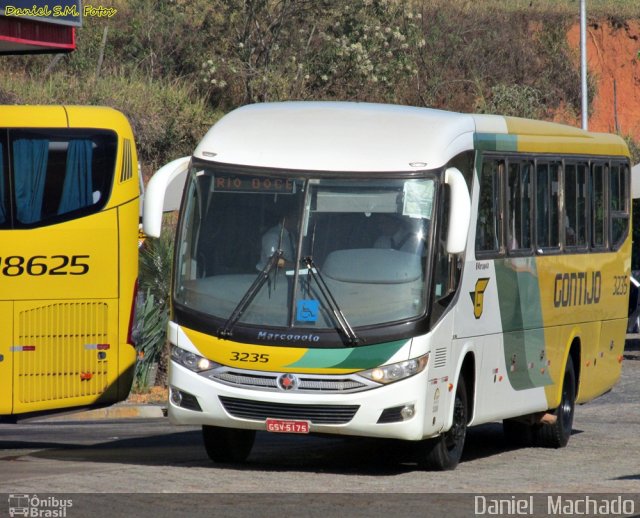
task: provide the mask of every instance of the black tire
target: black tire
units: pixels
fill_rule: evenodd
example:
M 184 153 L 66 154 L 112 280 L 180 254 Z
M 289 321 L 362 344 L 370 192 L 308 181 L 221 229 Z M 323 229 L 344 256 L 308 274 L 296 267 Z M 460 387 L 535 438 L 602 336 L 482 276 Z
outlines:
M 452 470 L 456 468 L 461 458 L 466 437 L 468 417 L 467 394 L 464 379 L 461 377 L 458 383 L 454 399 L 453 422 L 451 427 L 448 431 L 433 439 L 428 439 L 420 443 L 418 451 L 418 462 L 419 466 L 426 469 L 439 471 Z
M 248 457 L 252 449 L 255 439 L 255 431 L 251 430 L 246 430 L 226 428 L 204 425 L 202 428 L 204 445 L 208 456 L 213 462 L 224 463 L 240 463 L 245 461 Z
M 576 380 L 575 371 L 572 358 L 568 357 L 563 381 L 561 401 L 559 407 L 554 410 L 553 414 L 557 420 L 552 424 L 544 424 L 535 428 L 535 440 L 537 445 L 545 447 L 558 448 L 566 446 L 572 433 L 572 426 L 575 408 L 576 390 Z

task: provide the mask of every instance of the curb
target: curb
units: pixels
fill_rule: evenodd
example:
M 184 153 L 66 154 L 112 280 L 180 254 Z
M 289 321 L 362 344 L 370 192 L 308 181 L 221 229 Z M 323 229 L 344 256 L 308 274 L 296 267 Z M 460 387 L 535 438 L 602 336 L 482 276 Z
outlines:
M 45 418 L 46 421 L 85 421 L 109 419 L 148 418 L 163 418 L 166 414 L 166 407 L 161 405 L 134 405 L 133 404 L 118 404 L 108 407 L 62 414 Z

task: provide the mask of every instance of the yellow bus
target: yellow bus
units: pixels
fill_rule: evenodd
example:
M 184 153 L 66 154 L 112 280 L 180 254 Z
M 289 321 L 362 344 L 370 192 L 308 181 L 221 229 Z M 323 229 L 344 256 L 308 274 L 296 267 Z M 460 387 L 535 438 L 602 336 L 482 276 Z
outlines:
M 0 301 L 0 420 L 69 408 L 109 404 L 127 398 L 131 385 L 136 354 L 131 337 L 138 270 L 137 249 L 140 185 L 134 138 L 128 121 L 122 114 L 110 108 L 66 106 L 0 106 Z
M 462 114 L 430 109 L 358 103 L 291 102 L 245 106 L 225 116 L 209 131 L 190 158 L 178 159 L 156 173 L 146 189 L 144 226 L 147 235 L 159 235 L 164 191 L 187 176 L 177 237 L 169 336 L 171 343 L 169 418 L 176 424 L 202 425 L 206 451 L 213 461 L 242 461 L 250 454 L 256 431 L 352 435 L 413 440 L 418 464 L 435 469 L 454 469 L 461 457 L 468 427 L 502 419 L 506 436 L 518 442 L 556 447 L 568 444 L 576 403 L 584 403 L 608 391 L 619 377 L 625 339 L 630 271 L 630 170 L 628 149 L 621 138 L 551 123 L 493 115 Z

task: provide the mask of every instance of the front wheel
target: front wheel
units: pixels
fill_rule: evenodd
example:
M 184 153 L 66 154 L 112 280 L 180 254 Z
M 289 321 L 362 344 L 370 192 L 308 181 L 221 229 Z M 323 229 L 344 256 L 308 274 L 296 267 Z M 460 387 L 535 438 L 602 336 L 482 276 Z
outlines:
M 468 419 L 467 394 L 464 379 L 461 377 L 457 385 L 454 402 L 453 417 L 453 422 L 451 427 L 448 431 L 433 439 L 428 439 L 421 442 L 419 447 L 418 456 L 418 464 L 422 467 L 427 469 L 440 471 L 447 470 L 452 470 L 456 468 L 462 455 L 466 435 Z
M 559 406 L 553 413 L 555 420 L 553 423 L 540 425 L 536 430 L 536 443 L 541 446 L 554 448 L 558 448 L 566 446 L 571 435 L 575 407 L 576 391 L 576 382 L 575 371 L 572 358 L 568 357 L 563 380 L 561 401 Z
M 232 462 L 237 463 L 244 462 L 249 455 L 253 446 L 255 439 L 255 430 L 249 430 L 235 429 L 204 425 L 202 428 L 204 445 L 208 456 L 213 462 L 226 463 Z

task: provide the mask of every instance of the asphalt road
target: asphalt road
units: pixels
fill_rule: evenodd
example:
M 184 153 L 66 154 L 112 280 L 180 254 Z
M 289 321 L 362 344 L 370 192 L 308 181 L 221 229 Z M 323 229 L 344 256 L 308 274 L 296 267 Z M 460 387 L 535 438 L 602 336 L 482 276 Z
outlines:
M 388 441 L 334 437 L 296 436 L 259 433 L 254 450 L 245 465 L 214 465 L 207 459 L 198 428 L 173 427 L 163 418 L 78 421 L 49 421 L 0 425 L 0 517 L 9 506 L 9 496 L 18 494 L 63 496 L 72 493 L 76 506 L 65 511 L 65 517 L 90 515 L 137 516 L 192 516 L 195 510 L 225 510 L 217 516 L 263 516 L 265 508 L 302 516 L 339 516 L 348 508 L 350 516 L 392 514 L 403 516 L 440 516 L 437 510 L 447 510 L 446 516 L 474 516 L 478 494 L 524 495 L 546 493 L 599 494 L 603 497 L 635 498 L 634 515 L 640 515 L 640 348 L 637 341 L 628 346 L 621 379 L 612 392 L 576 409 L 573 435 L 566 449 L 512 448 L 505 446 L 499 422 L 470 429 L 462 462 L 454 472 L 439 473 L 418 471 L 403 445 Z

